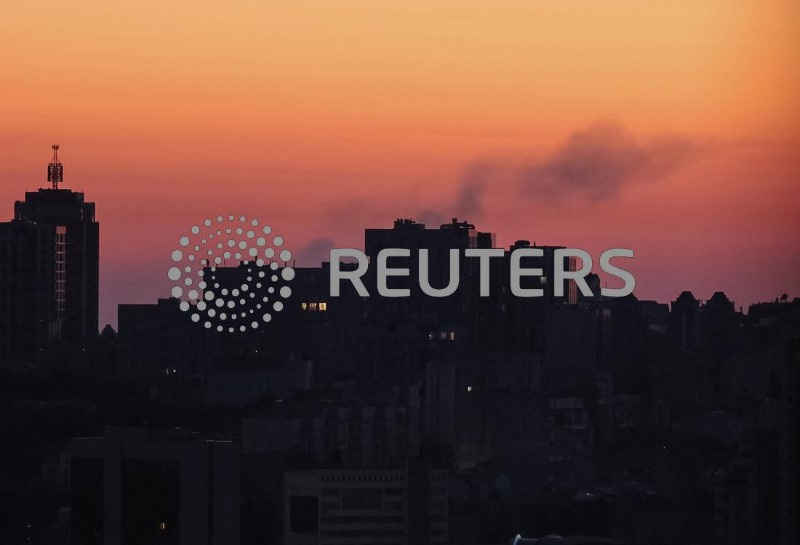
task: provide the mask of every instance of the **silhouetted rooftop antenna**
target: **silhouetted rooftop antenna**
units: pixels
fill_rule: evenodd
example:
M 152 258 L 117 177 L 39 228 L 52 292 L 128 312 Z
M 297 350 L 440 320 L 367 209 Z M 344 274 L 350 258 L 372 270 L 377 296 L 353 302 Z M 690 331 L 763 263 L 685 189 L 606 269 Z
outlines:
M 54 153 L 51 161 L 48 165 L 47 181 L 52 183 L 52 189 L 58 189 L 58 184 L 63 181 L 63 165 L 59 162 L 58 155 L 59 144 L 53 144 L 52 147 Z

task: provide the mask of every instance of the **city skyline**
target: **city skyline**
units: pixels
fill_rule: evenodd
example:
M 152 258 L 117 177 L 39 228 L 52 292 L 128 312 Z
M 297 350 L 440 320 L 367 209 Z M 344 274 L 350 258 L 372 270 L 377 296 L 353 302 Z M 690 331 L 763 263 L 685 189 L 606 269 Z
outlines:
M 677 0 L 659 3 L 624 0 L 287 0 L 259 1 L 37 0 L 5 6 L 0 23 L 0 381 L 0 545 L 502 545 L 507 544 L 736 545 L 797 543 L 800 497 L 800 153 L 800 3 L 796 0 Z
M 157 298 L 169 297 L 169 284 L 161 269 L 169 265 L 169 258 L 150 255 L 143 255 L 145 262 L 154 265 L 152 270 L 136 269 L 140 277 L 134 277 L 132 272 L 128 279 L 139 284 L 139 291 L 126 290 L 125 283 L 110 279 L 111 286 L 105 289 L 103 285 L 103 268 L 101 265 L 100 286 L 99 325 L 100 329 L 107 324 L 117 327 L 117 305 L 122 304 L 154 302 Z M 634 295 L 641 299 L 653 299 L 663 303 L 671 301 L 679 294 L 684 291 L 692 292 L 700 301 L 709 299 L 714 292 L 723 291 L 730 297 L 737 307 L 745 310 L 752 304 L 770 301 L 780 297 L 785 293 L 794 298 L 797 292 L 785 287 L 793 285 L 791 281 L 784 286 L 754 286 L 750 293 L 751 299 L 737 299 L 735 295 L 724 289 L 724 285 L 732 285 L 729 279 L 717 282 L 717 278 L 691 279 L 687 277 L 680 277 L 663 286 L 649 285 L 648 278 L 644 277 L 637 284 Z M 293 249 L 293 260 L 299 260 L 298 266 L 315 267 L 328 260 L 328 251 L 341 245 L 336 245 L 333 238 L 310 236 L 309 240 L 297 250 Z M 420 211 L 415 215 L 406 215 L 398 214 L 394 219 L 408 217 L 413 220 L 427 223 L 427 227 L 436 228 L 441 223 L 447 223 L 445 215 L 430 209 L 421 210 L 417 207 Z M 498 238 L 497 247 L 508 249 L 513 246 L 515 240 L 526 239 L 521 234 L 509 236 L 497 232 Z M 627 266 L 638 275 L 639 271 L 646 270 L 637 261 L 643 253 L 638 248 L 633 248 L 637 256 Z M 61 181 L 61 190 L 85 192 L 72 186 L 67 178 Z M 700 291 L 692 290 L 690 285 L 710 285 L 713 291 L 706 294 Z M 594 233 L 580 240 L 593 240 L 593 247 L 602 248 L 603 241 L 596 239 Z M 376 225 L 365 225 L 360 228 L 360 233 L 371 228 L 381 227 L 381 219 L 375 219 Z M 348 233 L 347 238 L 353 241 L 353 247 L 363 248 L 363 242 L 353 238 Z M 115 241 L 104 241 L 101 236 L 101 257 L 103 247 L 116 246 Z M 608 279 L 599 269 L 599 263 L 594 263 L 593 272 L 600 273 L 603 282 Z M 492 218 L 485 218 L 477 226 L 491 226 Z M 540 240 L 539 244 L 560 244 L 559 240 Z M 758 293 L 767 294 L 766 289 L 772 289 L 773 296 L 765 295 L 758 299 Z M 167 246 L 174 246 L 179 235 L 175 234 L 173 243 L 167 240 Z M 42 184 L 38 184 L 40 190 L 51 184 L 49 180 Z M 163 235 L 157 246 L 161 246 L 168 237 Z M 188 224 L 178 228 L 178 233 L 186 231 Z M 201 217 L 196 217 L 192 223 L 200 223 Z M 290 224 L 297 228 L 297 223 L 290 218 Z M 535 244 L 537 238 L 526 233 Z M 152 285 L 145 284 L 144 279 L 152 281 Z M 100 217 L 102 217 L 102 203 L 100 203 Z M 465 218 L 453 217 L 452 221 Z M 30 193 L 33 188 L 29 188 L 25 193 Z M 149 231 L 155 236 L 155 230 Z M 224 210 L 226 214 L 233 211 Z M 212 212 L 211 217 L 218 215 Z M 477 214 L 480 218 L 484 214 Z M 706 280 L 698 283 L 697 280 Z M 391 221 L 387 219 L 383 223 Z
M 788 1 L 683 3 L 649 6 L 618 2 L 566 4 L 521 2 L 427 3 L 411 0 L 395 6 L 349 2 L 246 3 L 231 11 L 206 3 L 154 7 L 133 2 L 113 8 L 90 3 L 11 6 L 0 25 L 7 44 L 0 56 L 4 82 L 0 136 L 0 206 L 3 219 L 10 217 L 12 202 L 41 184 L 50 143 L 61 143 L 66 186 L 98 202 L 98 219 L 102 222 L 101 325 L 112 322 L 116 303 L 151 301 L 166 291 L 163 270 L 173 239 L 188 225 L 221 210 L 267 219 L 281 228 L 302 265 L 320 261 L 319 248 L 354 245 L 366 226 L 388 226 L 396 217 L 410 217 L 432 226 L 456 216 L 497 233 L 502 247 L 522 238 L 596 251 L 610 245 L 634 248 L 639 297 L 666 300 L 687 289 L 703 299 L 722 289 L 740 306 L 800 291 L 800 255 L 797 176 L 800 171 L 800 107 L 795 99 L 800 46 L 796 37 L 797 4 Z M 43 33 L 42 20 L 58 21 L 59 33 Z

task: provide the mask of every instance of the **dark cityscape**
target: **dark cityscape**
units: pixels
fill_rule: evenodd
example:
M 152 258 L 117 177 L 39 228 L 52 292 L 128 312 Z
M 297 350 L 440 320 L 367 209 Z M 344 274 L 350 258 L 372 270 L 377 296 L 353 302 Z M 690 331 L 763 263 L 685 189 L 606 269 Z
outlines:
M 536 233 L 516 233 L 520 238 L 492 262 L 490 297 L 479 296 L 477 261 L 460 259 L 458 292 L 444 298 L 428 298 L 415 286 L 416 264 L 410 261 L 411 277 L 390 279 L 391 287 L 412 289 L 408 298 L 362 297 L 346 284 L 340 297 L 329 297 L 330 263 L 292 269 L 291 295 L 269 323 L 230 333 L 192 322 L 186 310 L 204 307 L 202 292 L 190 306 L 181 296 L 118 306 L 118 327 L 97 329 L 102 202 L 90 202 L 92 195 L 62 187 L 63 169 L 55 147 L 45 188 L 26 192 L 0 230 L 0 544 L 362 545 L 643 544 L 789 544 L 797 542 L 800 337 L 800 299 L 785 294 L 742 310 L 722 292 L 695 294 L 684 290 L 668 302 L 600 296 L 600 276 L 586 277 L 595 296 L 585 297 L 570 280 L 564 297 L 515 298 L 509 285 L 510 253 L 517 248 L 540 248 L 542 275 L 522 280 L 528 288 L 552 284 L 555 246 L 536 246 Z M 460 217 L 437 226 L 397 218 L 391 227 L 365 226 L 362 249 L 372 262 L 385 247 L 429 250 L 431 286 L 447 285 L 449 249 L 497 248 L 495 235 Z M 235 258 L 213 268 L 204 261 L 204 279 L 231 290 L 262 271 L 287 269 L 287 260 L 258 264 Z M 368 272 L 364 280 L 371 294 L 377 278 Z

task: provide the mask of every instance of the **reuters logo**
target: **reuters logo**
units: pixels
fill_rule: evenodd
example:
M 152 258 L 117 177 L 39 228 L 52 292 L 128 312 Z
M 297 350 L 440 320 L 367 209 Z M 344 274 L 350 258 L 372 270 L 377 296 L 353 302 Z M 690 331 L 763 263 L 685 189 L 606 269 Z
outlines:
M 288 264 L 292 258 L 291 251 L 283 247 L 283 237 L 275 234 L 270 226 L 246 217 L 229 215 L 205 219 L 201 224 L 192 226 L 188 234 L 181 236 L 178 241 L 179 247 L 171 252 L 172 265 L 166 274 L 172 283 L 171 295 L 180 300 L 179 309 L 188 314 L 191 322 L 200 323 L 207 329 L 232 333 L 260 329 L 284 309 L 284 303 L 292 294 L 289 284 L 295 276 L 295 270 Z

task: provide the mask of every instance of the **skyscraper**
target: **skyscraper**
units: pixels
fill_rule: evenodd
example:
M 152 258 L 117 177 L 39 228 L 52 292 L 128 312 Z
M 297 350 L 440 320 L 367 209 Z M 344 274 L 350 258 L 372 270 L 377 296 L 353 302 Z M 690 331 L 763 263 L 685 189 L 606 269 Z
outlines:
M 26 193 L 25 200 L 15 202 L 13 221 L 0 224 L 0 335 L 0 357 L 4 361 L 35 361 L 48 342 L 60 340 L 75 346 L 84 346 L 98 331 L 99 224 L 95 220 L 95 204 L 84 200 L 84 194 L 59 187 L 63 180 L 63 167 L 58 158 L 58 145 L 53 145 L 54 156 L 48 167 L 47 179 L 51 186 Z

